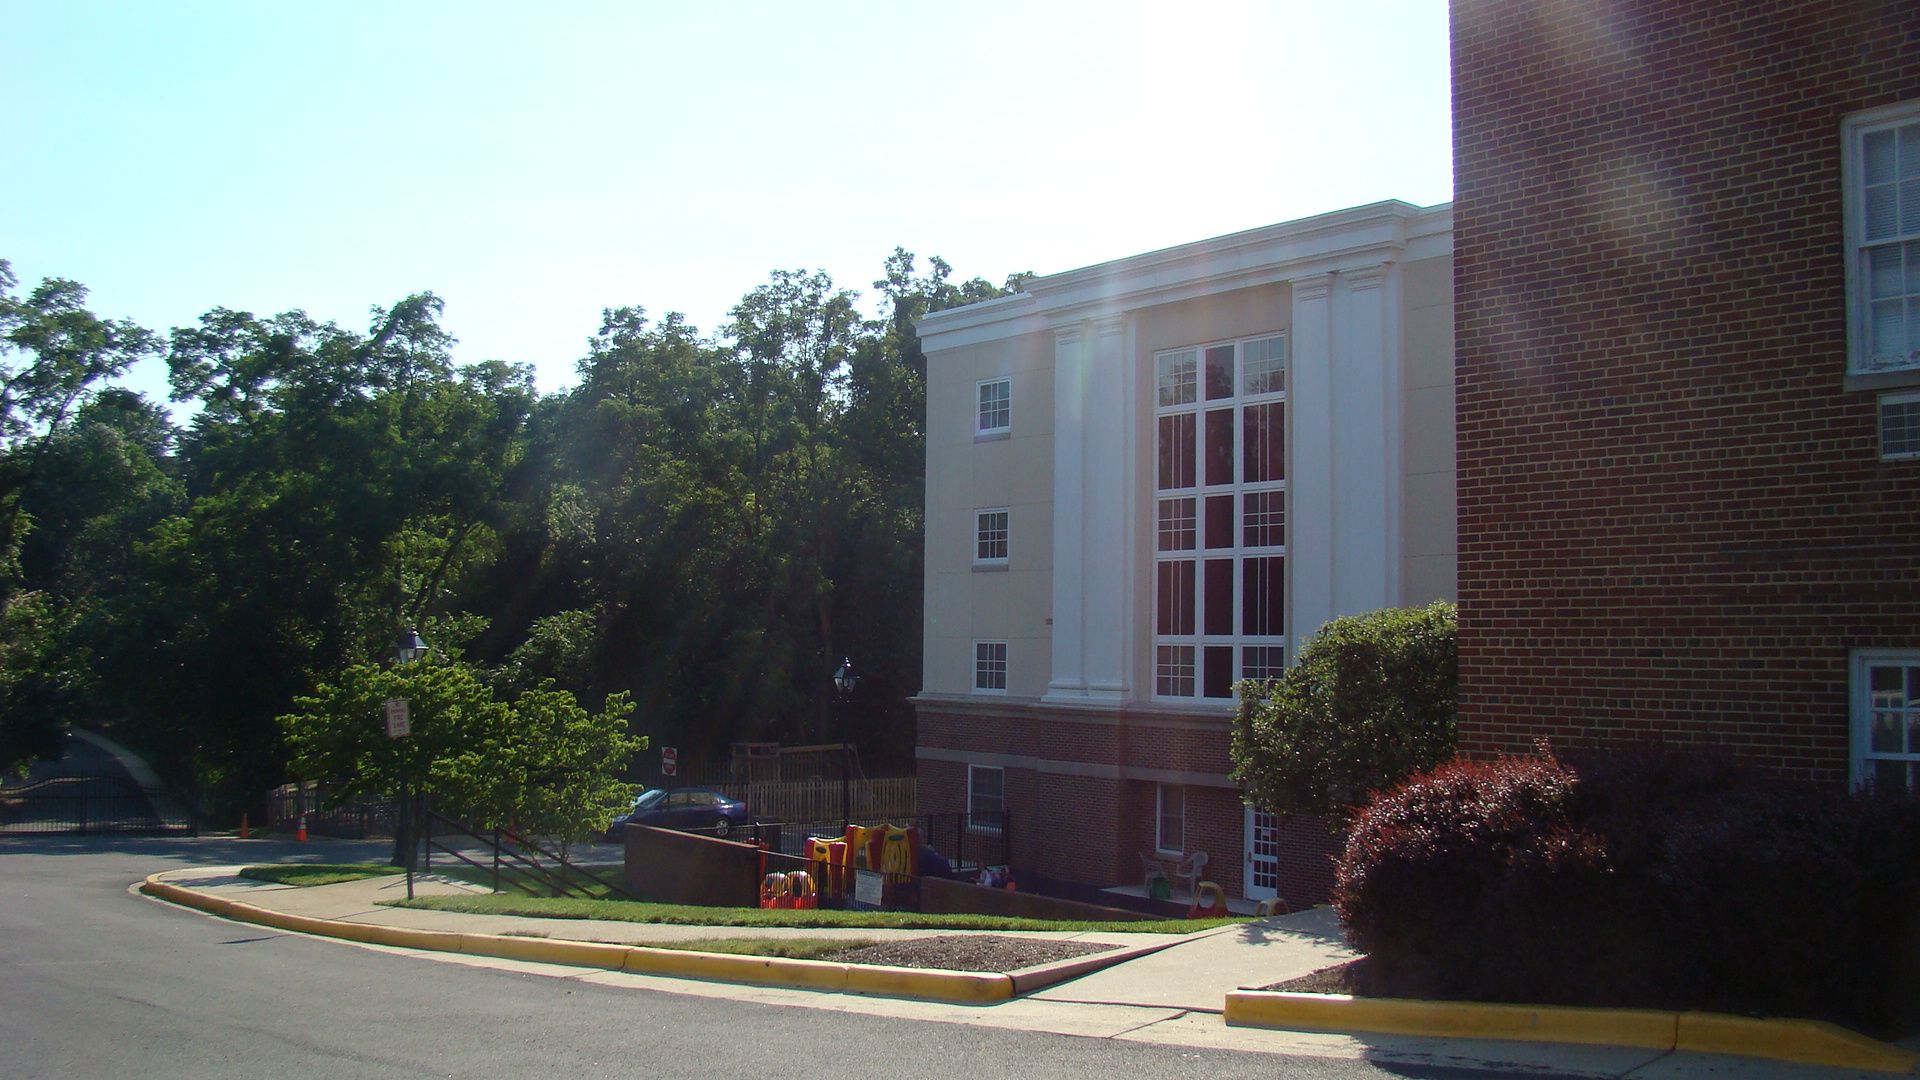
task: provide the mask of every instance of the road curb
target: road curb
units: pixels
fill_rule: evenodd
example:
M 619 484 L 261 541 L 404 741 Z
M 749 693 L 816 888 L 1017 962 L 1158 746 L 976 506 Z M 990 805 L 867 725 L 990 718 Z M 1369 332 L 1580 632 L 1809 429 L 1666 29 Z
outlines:
M 917 969 L 691 951 L 541 938 L 421 930 L 331 920 L 280 912 L 172 884 L 153 874 L 139 886 L 146 895 L 223 917 L 289 931 L 380 945 L 653 975 L 916 999 L 957 1004 L 990 1004 L 1014 997 L 1014 978 L 1008 974 Z
M 1709 1013 L 1434 1001 L 1242 990 L 1227 994 L 1224 1013 L 1228 1025 L 1308 1030 L 1612 1045 L 1738 1055 L 1806 1064 L 1894 1073 L 1912 1072 L 1920 1056 L 1826 1022 L 1791 1019 L 1761 1019 Z

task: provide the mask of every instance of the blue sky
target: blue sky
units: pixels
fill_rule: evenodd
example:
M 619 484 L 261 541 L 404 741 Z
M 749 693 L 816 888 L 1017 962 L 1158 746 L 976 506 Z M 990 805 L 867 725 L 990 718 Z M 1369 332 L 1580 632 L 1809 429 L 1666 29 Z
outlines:
M 705 332 L 772 269 L 822 269 L 865 294 L 894 246 L 946 258 L 961 276 L 1056 271 L 1381 198 L 1441 203 L 1451 194 L 1445 0 L 1375 2 L 914 4 L 345 2 L 143 3 L 0 1 L 0 148 L 0 250 L 24 283 L 61 275 L 89 285 L 95 311 L 167 330 L 219 305 L 264 314 L 295 308 L 363 330 L 368 306 L 424 289 L 441 294 L 460 362 L 495 358 L 535 364 L 541 391 L 567 386 L 603 308 L 627 304 L 683 312 Z M 130 380 L 139 390 L 164 395 L 163 365 Z

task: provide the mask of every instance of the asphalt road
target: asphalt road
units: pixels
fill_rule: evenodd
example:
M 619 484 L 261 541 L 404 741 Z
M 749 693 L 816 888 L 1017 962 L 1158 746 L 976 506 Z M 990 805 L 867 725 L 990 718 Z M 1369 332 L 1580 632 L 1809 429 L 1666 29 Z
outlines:
M 382 845 L 267 846 L 219 840 L 0 837 L 0 1078 L 214 1078 L 568 1077 L 912 1078 L 1053 1077 L 1484 1077 L 1497 1074 L 1330 1059 L 1196 1050 L 953 1024 L 892 1019 L 604 986 L 385 953 L 213 919 L 130 895 L 128 886 L 156 869 L 296 857 L 314 862 L 380 857 Z

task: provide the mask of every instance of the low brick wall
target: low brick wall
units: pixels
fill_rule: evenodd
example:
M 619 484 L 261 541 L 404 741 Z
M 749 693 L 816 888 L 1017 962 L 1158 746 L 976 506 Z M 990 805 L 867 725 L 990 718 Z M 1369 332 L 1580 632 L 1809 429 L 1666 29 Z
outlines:
M 710 906 L 757 907 L 759 900 L 760 850 L 757 846 L 651 827 L 626 826 L 624 875 L 630 888 L 641 900 Z
M 921 909 L 923 913 L 964 913 L 1047 919 L 1068 919 L 1122 921 L 1136 921 L 1152 918 L 1138 912 L 1029 893 L 990 888 L 967 883 L 929 877 L 921 879 Z

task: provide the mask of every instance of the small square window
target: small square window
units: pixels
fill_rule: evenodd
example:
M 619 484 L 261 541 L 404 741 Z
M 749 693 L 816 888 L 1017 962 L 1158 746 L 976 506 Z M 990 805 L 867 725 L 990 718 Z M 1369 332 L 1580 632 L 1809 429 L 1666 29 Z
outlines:
M 1009 510 L 1002 508 L 980 510 L 976 512 L 976 543 L 975 562 L 989 564 L 1004 563 L 1008 560 L 1009 544 Z
M 1011 424 L 1011 382 L 1009 377 L 982 381 L 977 384 L 977 434 L 986 435 L 1009 433 Z
M 1004 693 L 1007 688 L 1007 643 L 1003 641 L 981 641 L 975 643 L 974 680 L 974 691 L 980 693 Z
M 995 834 L 1003 833 L 1005 820 L 1004 769 L 994 766 L 968 765 L 968 826 L 971 831 Z

